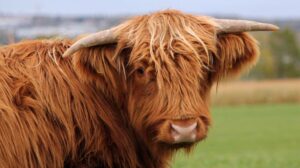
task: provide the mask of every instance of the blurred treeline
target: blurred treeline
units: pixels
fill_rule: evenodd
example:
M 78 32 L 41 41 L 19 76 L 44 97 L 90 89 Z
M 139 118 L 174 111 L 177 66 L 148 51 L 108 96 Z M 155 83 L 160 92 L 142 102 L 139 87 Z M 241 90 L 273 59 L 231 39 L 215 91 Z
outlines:
M 268 33 L 264 32 L 256 33 L 252 33 L 258 41 L 260 45 L 261 56 L 256 66 L 252 69 L 248 75 L 243 78 L 246 79 L 274 79 L 291 78 L 295 78 L 300 77 L 300 45 L 298 35 L 296 32 L 289 28 L 284 28 L 279 31 Z

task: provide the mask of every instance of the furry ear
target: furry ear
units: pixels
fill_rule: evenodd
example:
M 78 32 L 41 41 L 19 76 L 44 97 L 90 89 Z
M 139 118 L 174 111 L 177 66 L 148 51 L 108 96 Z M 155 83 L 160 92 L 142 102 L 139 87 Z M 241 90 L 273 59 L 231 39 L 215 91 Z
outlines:
M 257 60 L 259 55 L 259 51 L 258 46 L 256 40 L 252 36 L 247 33 L 237 33 L 233 34 L 222 34 L 218 35 L 217 42 L 217 49 L 216 60 L 214 66 L 215 79 L 219 79 L 238 75 L 242 72 L 251 68 L 255 64 Z
M 97 46 L 82 49 L 75 53 L 72 60 L 75 70 L 79 77 L 83 82 L 90 83 L 94 84 L 97 88 L 101 90 L 105 93 L 109 92 L 111 94 L 117 96 L 118 93 L 122 93 L 120 89 L 124 88 L 123 84 L 126 77 L 125 68 L 126 63 L 125 62 L 126 57 L 122 55 L 126 54 L 117 46 L 112 44 L 111 45 Z

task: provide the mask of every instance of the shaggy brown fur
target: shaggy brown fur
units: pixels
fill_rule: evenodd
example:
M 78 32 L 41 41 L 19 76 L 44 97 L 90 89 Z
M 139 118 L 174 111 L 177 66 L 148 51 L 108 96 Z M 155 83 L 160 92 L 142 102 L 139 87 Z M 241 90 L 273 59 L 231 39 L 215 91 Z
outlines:
M 173 153 L 180 148 L 190 149 L 193 144 L 184 144 L 174 145 L 167 143 L 166 121 L 173 120 L 183 120 L 191 118 L 199 118 L 202 139 L 206 137 L 210 120 L 208 104 L 210 89 L 213 83 L 228 75 L 238 74 L 241 70 L 253 65 L 258 55 L 256 41 L 246 33 L 216 35 L 214 23 L 207 18 L 199 18 L 176 11 L 169 10 L 134 18 L 125 23 L 117 44 L 92 47 L 80 50 L 71 57 L 62 60 L 62 53 L 73 43 L 67 40 L 27 41 L 0 48 L 0 167 L 7 168 L 22 167 L 26 168 L 41 167 L 131 167 L 162 168 L 167 167 Z

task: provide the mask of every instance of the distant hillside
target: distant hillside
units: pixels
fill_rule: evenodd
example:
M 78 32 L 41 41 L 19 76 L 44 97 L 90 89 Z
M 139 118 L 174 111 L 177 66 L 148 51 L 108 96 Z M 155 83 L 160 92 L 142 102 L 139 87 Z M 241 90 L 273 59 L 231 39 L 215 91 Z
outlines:
M 106 17 L 102 16 L 94 17 L 58 17 L 36 16 L 20 16 L 4 15 L 0 15 L 0 43 L 5 44 L 9 42 L 13 38 L 17 41 L 21 39 L 42 37 L 59 36 L 74 37 L 80 34 L 88 33 L 93 32 L 110 27 L 119 23 L 130 16 L 124 16 Z M 258 20 L 266 22 L 273 23 L 281 27 L 281 28 L 288 27 L 299 33 L 299 39 L 300 37 L 300 17 L 299 19 L 273 20 Z M 237 17 L 221 16 L 223 18 L 227 18 L 242 19 Z M 217 16 L 215 17 L 221 18 L 221 17 Z
M 0 14 L 0 43 L 4 44 L 8 43 L 10 37 L 14 36 L 15 40 L 18 41 L 22 39 L 45 37 L 58 36 L 70 37 L 74 37 L 81 34 L 94 32 L 103 29 L 116 25 L 127 17 L 57 17 L 35 16 L 6 16 L 8 15 L 2 16 Z

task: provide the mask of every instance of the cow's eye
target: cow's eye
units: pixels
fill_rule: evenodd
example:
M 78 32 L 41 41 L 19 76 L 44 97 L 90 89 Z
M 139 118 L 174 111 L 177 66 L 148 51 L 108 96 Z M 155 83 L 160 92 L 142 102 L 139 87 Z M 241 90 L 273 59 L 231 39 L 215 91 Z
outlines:
M 136 70 L 136 71 L 139 75 L 143 75 L 144 73 L 144 68 L 141 67 Z

